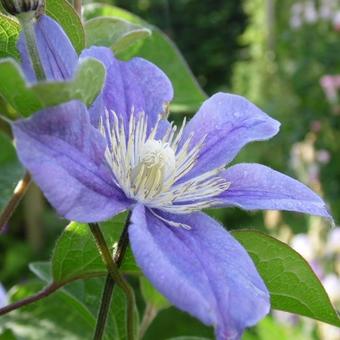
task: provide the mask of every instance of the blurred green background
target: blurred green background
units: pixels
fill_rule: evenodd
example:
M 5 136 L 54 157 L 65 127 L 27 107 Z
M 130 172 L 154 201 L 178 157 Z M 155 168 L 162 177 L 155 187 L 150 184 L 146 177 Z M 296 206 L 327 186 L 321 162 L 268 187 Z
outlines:
M 336 222 L 340 220 L 340 109 L 338 95 L 340 67 L 340 0 L 284 0 L 216 0 L 212 1 L 178 0 L 110 0 L 101 2 L 116 5 L 137 15 L 164 31 L 177 45 L 204 91 L 210 95 L 218 91 L 233 92 L 246 97 L 282 123 L 281 133 L 269 142 L 255 143 L 246 147 L 234 162 L 256 162 L 264 164 L 297 178 L 321 194 L 329 205 Z M 336 231 L 321 219 L 288 213 L 268 212 L 249 213 L 234 209 L 209 212 L 222 221 L 227 228 L 255 227 L 293 245 L 309 260 L 325 284 L 330 284 L 331 298 L 336 306 L 340 308 L 340 273 L 339 246 L 333 246 Z M 27 269 L 29 262 L 49 259 L 55 241 L 66 223 L 55 214 L 36 187 L 32 186 L 0 239 L 0 282 L 8 289 L 19 282 L 24 283 L 34 276 Z M 319 339 L 332 340 L 340 339 L 340 332 L 334 327 L 277 312 L 245 335 L 244 339 Z M 212 331 L 187 315 L 169 307 L 158 315 L 146 334 L 145 339 L 151 340 L 166 339 L 172 336 L 187 335 L 212 337 Z M 183 119 L 178 112 L 170 116 L 177 121 Z M 10 335 L 3 333 L 0 339 L 10 339 Z M 303 233 L 304 242 L 299 242 Z

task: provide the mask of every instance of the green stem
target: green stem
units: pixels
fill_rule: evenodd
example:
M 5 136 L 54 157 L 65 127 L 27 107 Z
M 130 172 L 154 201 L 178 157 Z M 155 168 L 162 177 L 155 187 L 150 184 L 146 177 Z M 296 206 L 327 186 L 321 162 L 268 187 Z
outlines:
M 101 300 L 101 303 L 99 311 L 97 318 L 96 326 L 93 338 L 94 340 L 98 340 L 102 339 L 104 332 L 107 319 L 111 303 L 113 291 L 115 283 L 116 282 L 112 279 L 110 274 L 109 273 L 106 277 L 105 284 Z
M 34 27 L 33 12 L 22 13 L 22 14 L 18 15 L 18 18 L 22 26 L 26 41 L 28 51 L 36 77 L 38 81 L 46 80 L 46 78 L 42 64 L 40 59 L 39 52 L 37 47 L 35 34 Z
M 119 287 L 123 290 L 126 295 L 127 299 L 127 326 L 128 340 L 134 340 L 134 312 L 135 300 L 133 291 L 125 279 L 120 273 L 117 265 L 114 261 L 112 257 L 103 235 L 98 224 L 96 223 L 90 223 L 89 226 L 92 233 L 95 239 L 100 252 L 103 259 L 107 267 L 110 276 L 112 280 L 116 282 Z M 98 340 L 101 339 L 104 329 L 109 303 L 105 302 L 103 308 L 107 309 L 106 313 L 102 313 L 100 310 L 99 316 L 102 319 L 98 319 L 95 336 L 94 339 Z M 113 287 L 111 282 L 110 284 L 107 278 L 104 291 L 103 298 L 107 299 L 107 290 L 111 297 Z M 126 233 L 127 236 L 127 230 Z
M 140 323 L 139 339 L 143 339 L 144 336 L 150 325 L 157 315 L 158 311 L 153 305 L 148 303 L 146 306 L 141 324 Z
M 99 308 L 99 313 L 97 319 L 96 329 L 94 335 L 94 339 L 101 339 L 103 335 L 111 303 L 113 291 L 115 282 L 109 273 L 106 278 L 105 284 L 102 296 L 100 310 Z M 131 212 L 129 212 L 125 224 L 123 231 L 120 237 L 114 257 L 114 263 L 117 265 L 118 269 L 121 265 L 125 255 L 129 240 L 128 237 L 128 229 L 130 222 Z

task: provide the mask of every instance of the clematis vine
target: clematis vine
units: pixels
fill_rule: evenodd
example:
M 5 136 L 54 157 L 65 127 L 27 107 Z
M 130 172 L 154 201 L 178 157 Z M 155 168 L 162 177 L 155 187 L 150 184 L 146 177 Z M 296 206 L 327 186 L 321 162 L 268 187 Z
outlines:
M 96 58 L 104 64 L 107 72 L 105 86 L 93 105 L 88 110 L 82 102 L 73 101 L 39 111 L 30 118 L 17 121 L 12 126 L 20 159 L 58 213 L 68 219 L 86 223 L 106 220 L 127 209 L 132 210 L 129 236 L 133 253 L 139 266 L 155 287 L 175 305 L 208 325 L 214 325 L 217 339 L 239 339 L 246 327 L 253 326 L 270 311 L 270 299 L 268 291 L 246 251 L 220 224 L 200 210 L 211 207 L 239 207 L 247 210 L 266 209 L 279 209 L 330 217 L 322 200 L 302 183 L 260 164 L 239 164 L 225 168 L 246 143 L 270 139 L 279 131 L 279 123 L 243 97 L 219 92 L 205 101 L 197 113 L 188 123 L 184 121 L 178 129 L 166 119 L 167 107 L 173 96 L 172 83 L 159 68 L 144 59 L 136 58 L 126 62 L 116 59 L 109 48 L 94 46 L 84 51 L 78 58 L 70 42 L 58 24 L 46 16 L 41 16 L 35 27 L 41 62 L 48 79 L 67 79 L 72 77 L 78 62 L 89 57 Z M 29 82 L 36 82 L 25 46 L 25 40 L 22 36 L 18 47 L 21 52 L 23 70 Z

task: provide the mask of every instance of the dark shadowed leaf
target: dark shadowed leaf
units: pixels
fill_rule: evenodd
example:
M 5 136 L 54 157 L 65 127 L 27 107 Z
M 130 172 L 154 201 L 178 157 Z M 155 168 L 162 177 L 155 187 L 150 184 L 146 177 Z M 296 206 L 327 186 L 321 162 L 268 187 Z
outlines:
M 28 340 L 49 339 L 53 340 L 66 339 L 78 340 L 91 338 L 92 333 L 95 326 L 95 319 L 85 306 L 80 303 L 70 294 L 61 290 L 45 299 L 12 312 L 0 318 L 0 329 L 2 328 L 11 330 L 17 340 Z M 42 287 L 41 282 L 30 282 L 15 287 L 10 290 L 11 301 L 13 302 L 32 295 L 39 291 Z
M 85 29 L 88 47 L 95 45 L 98 46 L 104 46 L 111 47 L 114 52 L 121 52 L 139 40 L 147 37 L 151 35 L 151 31 L 150 30 L 139 25 L 133 24 L 121 19 L 112 17 L 98 17 L 90 20 L 85 23 Z
M 26 340 L 51 339 L 51 340 L 68 339 L 76 340 L 91 339 L 94 331 L 104 283 L 104 279 L 96 278 L 87 280 L 78 281 L 64 287 L 46 298 L 4 316 L 0 318 L 0 338 L 2 339 L 1 328 L 9 330 L 15 335 L 15 339 Z M 111 308 L 103 339 L 106 340 L 127 340 L 126 325 L 126 302 L 125 295 L 119 288 L 115 287 L 112 300 Z M 35 294 L 44 286 L 39 282 L 29 282 L 29 283 L 17 286 L 12 289 L 10 293 L 13 302 Z M 136 326 L 138 323 L 138 313 L 136 309 L 135 313 L 136 321 Z
M 172 110 L 180 112 L 194 112 L 206 98 L 206 94 L 202 90 L 189 68 L 186 62 L 174 43 L 161 31 L 157 27 L 150 25 L 135 15 L 131 13 L 116 7 L 105 5 L 94 5 L 92 4 L 85 7 L 85 17 L 88 19 L 103 15 L 117 17 L 142 26 L 151 30 L 152 34 L 149 38 L 139 41 L 128 49 L 117 56 L 124 59 L 128 59 L 134 56 L 140 56 L 154 63 L 158 66 L 165 72 L 172 82 L 175 90 L 175 96 L 172 105 Z
M 0 169 L 1 167 L 0 176 L 0 213 L 5 206 L 12 195 L 18 182 L 22 178 L 24 174 L 24 170 L 17 158 L 15 149 L 10 138 L 4 133 L 0 131 Z
M 66 285 L 45 299 L 20 311 L 10 314 L 7 320 L 14 328 L 19 327 L 33 327 L 37 324 L 37 310 L 42 309 L 44 314 L 43 320 L 47 319 L 50 324 L 55 328 L 58 335 L 64 332 L 69 335 L 73 339 L 78 339 L 91 338 L 94 330 L 95 321 L 99 310 L 105 278 L 101 277 L 84 280 L 79 280 Z M 109 340 L 127 340 L 126 323 L 126 313 L 127 307 L 125 295 L 120 288 L 116 286 L 114 288 L 110 312 L 105 330 L 104 339 Z M 52 279 L 50 275 L 50 264 L 47 262 L 30 263 L 30 269 L 34 273 L 43 281 L 47 283 L 51 283 Z M 71 313 L 72 317 L 77 325 L 76 327 L 60 319 L 59 311 L 57 306 L 58 302 L 61 303 L 67 303 L 68 307 L 74 309 Z M 32 295 L 43 287 L 40 285 L 35 285 L 37 288 L 30 291 L 25 291 L 27 285 L 16 287 L 20 291 L 14 294 L 14 298 L 21 298 Z M 27 310 L 31 312 L 28 318 L 27 314 L 27 325 L 21 318 L 21 313 Z M 138 331 L 139 316 L 136 308 L 135 316 L 136 334 Z M 77 310 L 86 316 L 85 320 L 77 314 Z M 25 339 L 37 339 L 33 335 Z M 93 323 L 93 329 L 87 326 Z

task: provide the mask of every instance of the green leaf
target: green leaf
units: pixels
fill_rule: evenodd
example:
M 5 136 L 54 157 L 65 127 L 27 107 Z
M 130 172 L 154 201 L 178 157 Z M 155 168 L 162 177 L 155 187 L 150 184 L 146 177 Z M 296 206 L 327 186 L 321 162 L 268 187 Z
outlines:
M 113 316 L 114 320 L 113 328 L 116 332 L 117 336 L 112 339 L 119 339 L 124 340 L 128 338 L 127 333 L 127 301 L 125 295 L 123 291 L 117 287 L 115 287 L 112 301 L 111 306 L 111 315 Z M 136 304 L 135 306 L 134 313 L 134 329 L 135 339 L 138 339 L 139 329 L 139 316 Z
M 72 296 L 78 302 L 92 314 L 93 318 L 97 317 L 102 295 L 102 291 L 104 287 L 104 278 L 91 278 L 93 279 L 75 281 L 63 287 L 62 291 L 66 292 Z M 125 295 L 119 287 L 114 287 L 113 295 L 111 305 L 110 315 L 107 322 L 106 331 L 106 339 L 123 340 L 127 338 L 126 324 L 127 306 Z M 51 283 L 52 281 L 50 262 L 36 262 L 29 265 L 30 270 L 46 283 Z M 136 327 L 135 332 L 138 333 L 139 317 L 138 312 L 136 307 L 135 312 L 135 323 Z
M 94 279 L 78 281 L 66 286 L 64 289 L 76 299 L 80 303 L 90 311 L 94 318 L 97 317 L 102 295 L 102 291 L 104 287 L 104 278 L 94 278 Z M 114 289 L 110 309 L 110 313 L 108 318 L 105 332 L 106 334 L 105 339 L 121 340 L 126 340 L 127 338 L 126 320 L 127 312 L 127 304 L 125 294 L 117 285 Z M 135 308 L 135 327 L 136 325 L 135 333 L 137 334 L 138 331 L 139 319 L 137 308 Z
M 46 14 L 58 22 L 63 28 L 78 54 L 85 48 L 85 33 L 80 18 L 72 6 L 65 0 L 45 0 L 45 4 Z M 20 30 L 20 24 L 14 19 L 4 14 L 0 14 L 0 57 L 5 57 L 10 56 L 16 58 L 20 57 L 19 56 L 16 45 Z
M 0 332 L 2 327 L 11 330 L 18 339 L 70 339 L 79 340 L 92 338 L 98 313 L 104 282 L 103 278 L 95 278 L 90 280 L 78 281 L 66 286 L 44 299 L 20 309 L 5 316 L 0 319 Z M 104 335 L 104 339 L 109 340 L 127 340 L 126 323 L 126 309 L 127 307 L 125 295 L 120 288 L 116 287 L 114 289 L 110 312 Z M 27 284 L 18 286 L 11 290 L 11 300 L 16 301 L 32 295 L 36 293 L 43 288 L 41 283 L 31 282 Z M 138 326 L 139 322 L 137 309 L 135 309 L 135 318 L 136 332 L 138 332 Z
M 23 340 L 50 339 L 48 340 L 71 339 L 76 340 L 91 338 L 95 324 L 95 318 L 84 305 L 80 303 L 70 294 L 62 290 L 59 290 L 45 299 L 19 309 L 0 318 L 0 328 L 10 329 L 17 339 Z M 42 283 L 32 282 L 15 287 L 10 291 L 11 301 L 16 301 L 32 295 L 38 292 L 42 287 Z
M 131 23 L 140 25 L 151 30 L 152 34 L 149 38 L 139 41 L 123 53 L 118 54 L 117 56 L 125 59 L 130 58 L 136 55 L 144 58 L 156 64 L 165 72 L 172 82 L 175 92 L 175 96 L 171 108 L 174 111 L 180 112 L 195 111 L 207 97 L 197 82 L 181 54 L 173 42 L 162 32 L 156 27 L 148 24 L 140 18 L 126 11 L 116 7 L 105 5 L 92 5 L 85 6 L 85 17 L 89 19 L 100 15 L 117 17 L 126 20 Z
M 0 213 L 6 205 L 8 201 L 13 194 L 15 188 L 17 184 L 24 175 L 24 170 L 19 161 L 17 157 L 15 149 L 10 138 L 2 132 L 0 132 L 0 169 L 1 167 L 0 176 Z
M 150 30 L 139 25 L 132 24 L 122 19 L 111 17 L 100 17 L 89 20 L 85 24 L 85 29 L 87 40 L 87 47 L 94 45 L 111 47 L 116 53 L 122 51 L 139 40 L 147 37 L 151 35 L 151 31 Z
M 65 32 L 71 41 L 78 54 L 85 48 L 85 33 L 80 18 L 72 6 L 65 0 L 45 0 L 45 4 L 46 14 L 58 22 L 63 28 Z
M 66 228 L 58 240 L 52 258 L 52 269 L 53 281 L 58 282 L 69 281 L 79 277 L 89 277 L 107 274 L 106 268 L 100 256 L 93 237 L 87 224 L 72 222 Z M 107 242 L 113 249 L 116 246 L 126 219 L 126 213 L 123 213 L 108 222 L 102 223 L 101 228 Z M 130 249 L 128 249 L 122 265 L 121 270 L 127 273 L 134 274 L 139 274 L 139 270 L 135 263 Z
M 141 290 L 143 297 L 146 302 L 146 303 L 150 304 L 154 307 L 159 311 L 163 309 L 167 308 L 171 305 L 169 301 L 153 287 L 149 280 L 148 281 L 145 277 L 141 276 L 140 279 L 140 284 Z
M 325 290 L 317 277 L 306 261 L 294 250 L 284 243 L 258 231 L 243 230 L 241 231 L 233 231 L 233 235 L 246 249 L 252 258 L 271 295 L 271 300 L 272 308 L 281 310 L 305 316 L 331 324 L 336 326 L 340 326 L 340 320 L 329 299 Z
M 101 90 L 105 79 L 105 69 L 101 62 L 91 58 L 87 58 L 80 62 L 77 69 L 73 80 L 66 82 L 59 82 L 39 83 L 31 87 L 34 92 L 44 104 L 45 107 L 54 105 L 74 99 L 78 99 L 84 102 L 88 107 L 94 101 Z
M 37 111 L 47 107 L 54 106 L 72 100 L 77 99 L 82 101 L 89 106 L 101 90 L 105 77 L 105 70 L 103 64 L 94 59 L 88 58 L 79 64 L 74 79 L 69 81 L 61 82 L 41 82 L 31 86 L 27 84 L 23 74 L 18 64 L 13 59 L 5 59 L 0 62 L 0 95 L 18 112 L 24 116 L 28 116 Z
M 20 24 L 14 19 L 4 14 L 0 14 L 0 58 L 7 57 L 12 57 L 18 60 L 19 56 L 18 51 L 16 47 L 16 43 L 20 32 Z

